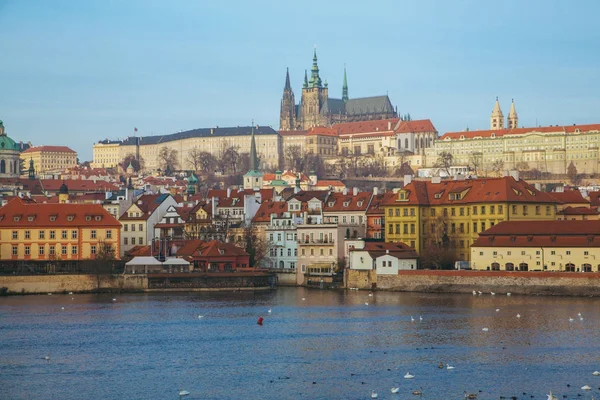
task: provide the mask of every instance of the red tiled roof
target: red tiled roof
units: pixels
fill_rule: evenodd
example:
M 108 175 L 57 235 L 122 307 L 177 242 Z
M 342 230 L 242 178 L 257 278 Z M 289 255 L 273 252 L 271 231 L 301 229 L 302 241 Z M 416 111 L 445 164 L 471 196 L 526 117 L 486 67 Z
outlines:
M 88 226 L 109 227 L 120 228 L 121 224 L 99 204 L 41 204 L 34 201 L 15 198 L 0 209 L 0 227 L 45 227 L 50 226 L 65 227 Z
M 391 192 L 385 192 L 383 193 L 379 193 L 373 197 L 371 201 L 367 210 L 367 215 L 379 215 L 384 216 L 384 210 L 383 206 L 387 200 L 395 198 L 395 193 Z
M 395 133 L 411 133 L 434 132 L 438 133 L 430 119 L 424 119 L 421 120 L 402 121 L 397 129 L 395 129 Z
M 38 146 L 34 147 L 31 147 L 22 152 L 22 154 L 38 152 L 47 152 L 68 153 L 76 153 L 75 151 L 66 146 Z
M 548 193 L 554 198 L 557 199 L 559 203 L 566 204 L 589 204 L 590 202 L 584 198 L 579 190 L 566 190 L 563 192 L 552 192 Z
M 210 199 L 213 197 L 217 197 L 221 200 L 227 197 L 227 189 L 210 189 L 207 194 L 207 198 Z M 244 189 L 236 190 L 232 189 L 230 195 L 231 198 L 238 198 L 243 199 L 244 195 L 254 195 L 255 191 L 252 189 Z M 267 201 L 272 200 L 274 195 L 274 191 L 271 187 L 270 189 L 260 189 L 259 192 L 260 192 L 262 201 Z
M 319 127 L 314 127 L 309 130 L 307 134 L 307 136 L 311 135 L 328 136 L 338 136 L 337 130 L 330 128 L 318 126 Z
M 377 120 L 342 123 L 336 124 L 331 127 L 338 132 L 339 135 L 352 135 L 362 133 L 368 133 L 390 131 L 394 130 L 400 119 L 398 118 L 393 118 L 391 119 Z
M 68 187 L 69 192 L 88 192 L 111 191 L 117 191 L 121 188 L 115 184 L 101 180 L 96 181 L 79 179 L 74 180 L 46 179 L 42 179 L 40 182 L 44 191 L 53 192 L 58 192 L 63 183 Z
M 598 211 L 590 208 L 582 206 L 583 207 L 572 207 L 570 206 L 556 213 L 562 215 L 598 215 Z
M 265 182 L 272 181 L 276 179 L 276 174 L 274 173 L 264 173 L 263 176 L 263 182 Z
M 151 250 L 151 249 L 150 245 L 136 245 L 129 250 L 125 252 L 126 257 L 146 256 L 150 256 Z
M 318 180 L 314 186 L 321 187 L 330 187 L 328 186 L 337 187 L 344 187 L 346 186 L 342 181 L 338 180 Z
M 366 211 L 370 201 L 372 194 L 371 192 L 359 192 L 356 196 L 349 194 L 344 195 L 343 193 L 332 193 L 327 199 L 322 210 L 325 212 L 341 212 L 362 211 Z
M 159 207 L 161 203 L 169 197 L 162 194 L 154 194 L 152 195 L 146 194 L 141 196 L 120 216 L 119 220 L 144 220 L 148 218 L 153 213 L 155 209 Z M 139 217 L 128 217 L 128 209 L 135 204 L 143 213 Z M 164 199 L 160 202 L 158 201 L 161 196 L 164 196 Z
M 449 132 L 440 137 L 440 140 L 449 139 L 460 139 L 463 135 L 465 139 L 471 139 L 476 137 L 480 137 L 484 138 L 489 137 L 494 133 L 496 137 L 507 135 L 521 135 L 529 133 L 540 133 L 544 134 L 548 133 L 575 134 L 577 131 L 582 132 L 596 131 L 600 130 L 600 124 L 588 124 L 584 125 L 578 125 L 556 126 L 540 127 L 520 128 L 506 129 L 469 131 L 457 132 Z
M 600 247 L 600 221 L 578 221 L 566 220 L 564 221 L 505 221 L 495 225 L 484 232 L 479 233 L 479 237 L 471 247 L 589 247 Z
M 363 249 L 350 249 L 350 251 L 367 251 L 372 258 L 376 258 L 387 254 L 400 259 L 407 259 L 418 258 L 418 255 L 415 250 L 406 244 L 401 242 L 396 243 L 388 242 L 390 243 L 382 242 L 365 242 Z
M 281 130 L 277 132 L 283 136 L 289 136 L 302 135 L 306 135 L 308 131 L 304 130 L 291 130 L 287 131 Z
M 248 256 L 247 252 L 231 243 L 224 243 L 216 240 L 212 240 L 207 242 L 199 239 L 187 240 L 182 247 L 178 249 L 177 256 L 190 257 L 217 257 L 228 256 L 226 257 L 235 256 Z M 223 250 L 223 255 L 219 250 Z
M 588 193 L 590 201 L 591 206 L 596 207 L 600 207 L 600 191 L 593 191 Z
M 398 195 L 385 200 L 385 206 L 400 205 L 445 205 L 489 202 L 534 203 L 542 203 L 555 204 L 559 202 L 549 194 L 540 191 L 522 180 L 517 181 L 510 177 L 501 177 L 499 178 L 484 178 L 460 180 L 444 180 L 439 183 L 433 183 L 429 181 L 413 181 L 401 190 L 407 192 L 408 201 L 399 199 Z M 460 198 L 450 199 L 451 194 L 455 196 L 460 193 Z
M 263 202 L 260 206 L 252 220 L 254 222 L 270 222 L 270 216 L 275 213 L 280 217 L 284 211 L 285 213 L 288 209 L 286 201 L 270 201 L 268 202 Z

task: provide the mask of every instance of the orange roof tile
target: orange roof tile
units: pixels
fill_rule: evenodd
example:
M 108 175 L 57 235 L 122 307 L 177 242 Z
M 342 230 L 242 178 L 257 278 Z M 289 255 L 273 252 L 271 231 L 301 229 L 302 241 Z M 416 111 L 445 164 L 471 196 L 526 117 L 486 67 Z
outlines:
M 556 126 L 540 127 L 518 128 L 510 129 L 488 130 L 467 131 L 461 132 L 449 132 L 440 137 L 440 140 L 449 139 L 459 139 L 464 136 L 465 139 L 470 139 L 478 137 L 486 138 L 491 137 L 493 133 L 497 137 L 508 135 L 521 135 L 531 133 L 536 133 L 547 134 L 551 133 L 568 134 L 574 134 L 578 131 L 583 133 L 584 132 L 596 131 L 600 130 L 600 124 L 589 124 L 585 125 L 578 125 Z
M 344 187 L 346 186 L 342 181 L 338 180 L 318 180 L 314 186 L 321 187 L 330 187 L 328 186 L 337 187 Z
M 45 146 L 41 146 L 31 147 L 22 152 L 22 154 L 38 152 L 47 152 L 68 153 L 76 153 L 75 151 L 66 146 L 49 146 L 43 145 Z
M 395 131 L 397 133 L 414 133 L 429 132 L 433 132 L 437 133 L 437 131 L 430 119 L 424 119 L 421 120 L 402 121 L 399 126 Z
M 270 218 L 271 214 L 276 214 L 280 216 L 288 210 L 287 203 L 284 201 L 269 201 L 267 202 L 263 202 L 260 206 L 252 220 L 254 222 L 270 222 Z
M 337 131 L 339 135 L 352 135 L 362 133 L 368 133 L 388 131 L 392 131 L 396 126 L 400 120 L 399 118 L 393 118 L 391 119 L 377 120 L 342 123 L 336 124 L 331 127 Z
M 26 200 L 19 198 L 15 198 L 0 209 L 0 227 L 64 227 L 89 226 L 120 228 L 121 224 L 99 204 L 43 204 L 37 203 L 31 200 Z
M 592 206 L 596 207 L 600 207 L 600 191 L 593 191 L 588 193 L 591 205 Z
M 111 191 L 116 191 L 120 189 L 118 185 L 108 182 L 102 180 L 98 180 L 95 182 L 91 180 L 77 179 L 73 180 L 47 179 L 42 179 L 40 182 L 44 191 L 53 192 L 58 192 L 63 183 L 67 186 L 70 192 L 88 192 Z
M 329 136 L 338 136 L 337 130 L 330 128 L 318 126 L 319 127 L 314 127 L 309 130 L 306 136 L 310 135 Z
M 349 194 L 344 195 L 343 193 L 331 193 L 324 205 L 323 212 L 337 212 L 366 211 L 370 201 L 372 194 L 371 192 L 359 192 L 356 196 Z
M 292 130 L 286 131 L 282 130 L 278 132 L 278 133 L 283 136 L 291 136 L 302 135 L 306 135 L 308 131 L 304 130 Z
M 598 215 L 598 211 L 587 207 L 573 207 L 569 206 L 562 210 L 556 214 L 563 215 Z
M 550 192 L 549 194 L 563 204 L 589 204 L 588 200 L 584 198 L 579 190 L 566 190 L 563 192 Z

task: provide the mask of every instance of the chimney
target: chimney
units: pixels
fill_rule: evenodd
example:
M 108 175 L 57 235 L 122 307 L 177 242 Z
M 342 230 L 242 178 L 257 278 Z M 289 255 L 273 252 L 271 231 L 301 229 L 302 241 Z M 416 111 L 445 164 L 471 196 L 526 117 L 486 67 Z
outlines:
M 230 198 L 231 196 L 231 188 L 227 188 L 227 198 Z
M 378 187 L 373 187 L 373 195 L 376 196 L 378 195 Z
M 353 190 L 353 196 L 357 196 L 358 192 L 358 187 L 354 187 Z
M 386 254 L 389 254 L 389 249 L 386 249 Z
M 344 187 L 343 191 L 343 195 L 347 195 L 348 194 L 348 190 L 347 187 Z
M 413 179 L 413 175 L 409 175 L 411 174 L 407 175 L 404 175 L 404 186 L 405 186 L 411 183 Z
M 509 175 L 514 178 L 515 181 L 519 181 L 519 171 L 517 170 L 510 170 Z

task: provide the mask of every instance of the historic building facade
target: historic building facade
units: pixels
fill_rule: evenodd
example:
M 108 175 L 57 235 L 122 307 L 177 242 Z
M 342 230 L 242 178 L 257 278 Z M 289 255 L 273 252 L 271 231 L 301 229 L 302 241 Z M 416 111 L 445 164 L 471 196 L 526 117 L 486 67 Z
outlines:
M 17 143 L 7 135 L 2 121 L 0 119 L 0 178 L 7 178 L 18 177 L 20 173 L 19 168 L 19 147 Z
M 36 173 L 40 174 L 48 172 L 57 172 L 72 168 L 77 166 L 77 153 L 73 150 L 66 146 L 38 146 L 34 147 L 31 147 L 21 153 L 20 157 L 26 164 L 33 160 L 33 167 Z
M 425 149 L 426 167 L 435 167 L 439 155 L 444 152 L 452 153 L 454 166 L 466 166 L 477 164 L 477 175 L 494 175 L 503 170 L 529 170 L 536 169 L 543 173 L 565 174 L 571 162 L 573 163 L 579 173 L 596 173 L 600 171 L 599 147 L 600 143 L 600 124 L 554 126 L 519 128 L 516 110 L 513 102 L 510 110 L 507 127 L 504 129 L 504 118 L 498 100 L 490 117 L 490 130 L 451 132 L 446 133 L 435 142 L 433 147 Z
M 280 112 L 280 130 L 284 131 L 297 130 L 307 130 L 316 126 L 324 126 L 329 127 L 334 123 L 386 119 L 397 117 L 397 113 L 387 95 L 352 99 L 349 98 L 346 71 L 344 67 L 344 80 L 341 99 L 330 98 L 328 94 L 328 83 L 320 78 L 317 61 L 316 48 L 314 52 L 310 80 L 306 71 L 302 91 L 302 96 L 299 104 L 295 104 L 295 97 L 290 83 L 289 70 L 287 70 Z

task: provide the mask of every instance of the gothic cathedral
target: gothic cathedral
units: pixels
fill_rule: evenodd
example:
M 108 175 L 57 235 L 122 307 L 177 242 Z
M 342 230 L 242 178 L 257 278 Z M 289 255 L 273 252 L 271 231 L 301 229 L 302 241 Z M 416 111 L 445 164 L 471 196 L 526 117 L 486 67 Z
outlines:
M 315 48 L 310 79 L 305 71 L 302 93 L 300 104 L 296 104 L 294 94 L 290 84 L 289 69 L 286 73 L 285 85 L 281 103 L 280 118 L 280 130 L 307 130 L 316 126 L 330 126 L 337 123 L 397 118 L 397 109 L 394 109 L 388 96 L 379 96 L 350 99 L 348 95 L 348 88 L 345 67 L 341 99 L 329 98 L 327 81 L 322 82 L 319 73 Z

